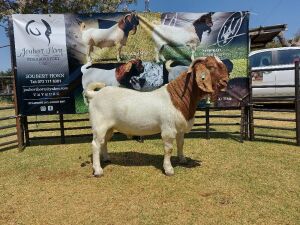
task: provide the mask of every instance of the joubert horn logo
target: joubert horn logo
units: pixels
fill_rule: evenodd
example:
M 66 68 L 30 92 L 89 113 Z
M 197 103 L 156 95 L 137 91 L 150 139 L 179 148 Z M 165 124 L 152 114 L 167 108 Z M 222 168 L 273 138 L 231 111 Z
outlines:
M 237 13 L 233 13 L 225 22 L 220 30 L 218 35 L 217 42 L 218 46 L 222 47 L 228 44 L 235 38 L 238 36 L 245 35 L 245 33 L 243 34 L 239 34 L 239 31 L 243 22 L 244 17 L 242 13 L 243 12 L 235 12 Z
M 43 35 L 40 30 L 44 31 L 44 34 L 48 41 L 48 46 L 51 43 L 50 36 L 52 33 L 51 27 L 48 22 L 42 19 L 41 20 L 42 24 L 35 21 L 36 20 L 31 20 L 26 24 L 26 28 L 25 28 L 28 35 L 40 36 Z M 45 28 L 45 32 L 44 30 Z

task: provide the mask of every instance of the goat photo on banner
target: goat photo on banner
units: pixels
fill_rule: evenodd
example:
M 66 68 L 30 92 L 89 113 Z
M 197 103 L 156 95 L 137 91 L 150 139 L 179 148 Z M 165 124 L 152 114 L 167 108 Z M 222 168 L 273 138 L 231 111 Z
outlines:
M 134 12 L 118 12 L 115 13 L 39 15 L 35 20 L 33 15 L 23 15 L 13 16 L 13 22 L 15 33 L 16 52 L 34 49 L 34 42 L 29 41 L 22 45 L 20 40 L 24 35 L 28 39 L 44 37 L 44 46 L 38 50 L 21 58 L 32 71 L 27 71 L 20 61 L 20 54 L 16 54 L 18 68 L 17 79 L 20 102 L 26 102 L 31 106 L 27 108 L 21 108 L 22 113 L 27 115 L 34 114 L 79 113 L 87 112 L 89 101 L 86 95 L 87 91 L 93 91 L 97 83 L 101 83 L 107 86 L 118 86 L 144 92 L 155 90 L 175 79 L 181 74 L 187 71 L 192 61 L 198 58 L 210 56 L 216 56 L 225 64 L 230 75 L 230 79 L 227 93 L 221 93 L 216 96 L 209 97 L 201 103 L 222 107 L 233 106 L 240 106 L 247 98 L 248 94 L 247 79 L 242 78 L 247 76 L 249 38 L 248 34 L 249 12 L 214 12 L 192 13 L 179 13 L 175 12 L 163 13 L 148 12 L 144 13 Z M 54 43 L 59 43 L 66 46 L 68 62 L 60 61 L 69 69 L 57 84 L 48 75 L 42 96 L 35 93 L 35 82 L 42 82 L 41 72 L 34 69 L 31 64 L 34 60 L 41 68 L 44 66 L 40 59 L 47 57 L 47 69 L 45 68 L 44 74 L 59 74 L 56 70 L 64 66 L 58 67 L 50 52 L 46 57 L 42 50 Z M 65 30 L 64 39 L 54 33 L 59 29 Z M 23 99 L 23 94 L 26 90 L 32 92 L 29 98 Z M 61 16 L 60 23 L 53 22 L 56 16 Z M 55 90 L 56 95 L 49 94 Z M 65 102 L 69 103 L 67 107 L 64 106 Z M 46 31 L 40 30 L 42 26 Z M 19 26 L 20 23 L 25 25 Z

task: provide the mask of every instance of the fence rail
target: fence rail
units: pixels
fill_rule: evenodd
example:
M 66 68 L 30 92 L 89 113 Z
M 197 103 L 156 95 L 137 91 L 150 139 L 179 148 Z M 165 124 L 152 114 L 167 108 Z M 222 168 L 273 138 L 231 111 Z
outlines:
M 251 105 L 249 106 L 250 114 L 250 119 L 249 123 L 250 127 L 250 140 L 254 140 L 255 136 L 271 138 L 296 139 L 296 143 L 299 147 L 300 143 L 300 104 L 299 81 L 299 62 L 297 61 L 293 67 L 287 67 L 267 69 L 252 69 L 250 72 L 250 101 Z M 252 85 L 252 78 L 251 74 L 254 72 L 267 71 L 284 71 L 287 70 L 294 70 L 295 77 L 294 81 L 296 82 L 292 85 Z M 291 87 L 295 88 L 295 95 L 292 97 L 253 97 L 253 89 L 258 88 L 285 88 L 287 87 Z M 275 102 L 288 102 L 293 104 L 294 109 L 273 109 L 259 108 L 258 104 L 262 102 Z M 295 124 L 295 128 L 274 126 L 257 125 L 255 122 L 256 120 L 277 121 L 281 121 Z M 288 131 L 292 131 L 296 132 L 295 137 L 292 137 L 280 135 L 262 134 L 257 132 L 256 133 L 257 129 L 279 130 Z M 263 113 L 266 112 L 279 113 L 280 117 L 254 116 L 254 112 L 259 112 Z M 282 113 L 295 113 L 295 119 L 285 118 L 281 118 Z
M 220 108 L 213 108 L 207 107 L 198 109 L 196 117 L 199 121 L 195 122 L 192 132 L 197 133 L 204 133 L 209 140 L 211 134 L 218 133 L 239 134 L 241 142 L 249 137 L 251 141 L 254 140 L 255 136 L 262 137 L 291 139 L 296 139 L 297 145 L 300 145 L 300 108 L 299 85 L 299 62 L 297 62 L 294 67 L 287 67 L 283 68 L 258 70 L 254 69 L 249 73 L 260 71 L 270 71 L 295 70 L 295 85 L 252 85 L 252 79 L 249 79 L 250 93 L 250 104 L 244 107 Z M 4 116 L 0 118 L 0 121 L 12 120 L 16 120 L 16 124 L 2 125 L 0 126 L 0 130 L 7 130 L 6 134 L 1 132 L 0 138 L 3 139 L 9 137 L 17 136 L 19 141 L 19 149 L 20 147 L 20 143 L 28 146 L 32 140 L 40 139 L 59 138 L 61 139 L 61 143 L 66 143 L 66 138 L 73 137 L 80 137 L 87 136 L 91 137 L 91 133 L 77 134 L 66 134 L 67 131 L 82 130 L 87 130 L 91 129 L 89 125 L 85 125 L 79 126 L 78 123 L 90 121 L 87 117 L 83 118 L 66 119 L 61 113 L 58 119 L 47 120 L 43 118 L 41 120 L 29 121 L 27 116 L 15 115 Z M 275 88 L 295 87 L 295 97 L 253 97 L 253 89 L 258 88 Z M 294 109 L 286 109 L 260 108 L 260 101 L 270 102 L 274 101 L 279 102 L 283 102 L 287 100 L 294 102 Z M 295 124 L 295 127 L 278 127 L 266 125 L 259 125 L 254 122 L 259 120 L 266 121 L 278 121 L 291 123 Z M 289 131 L 296 132 L 295 137 L 291 137 L 282 135 L 262 134 L 258 132 L 260 129 Z M 264 115 L 256 116 L 255 117 L 254 112 L 258 112 L 263 113 L 267 112 L 278 113 L 295 113 L 295 119 Z M 239 131 L 233 131 L 225 132 L 211 129 L 215 127 L 233 127 L 235 126 L 239 127 Z M 221 118 L 232 119 L 240 119 L 240 121 L 225 122 L 213 121 L 215 119 L 223 119 Z M 51 132 L 56 131 L 60 132 L 60 135 L 46 136 L 40 135 L 44 132 Z M 225 115 L 217 113 L 224 110 L 234 110 L 236 114 L 231 114 Z M 47 124 L 51 127 L 43 128 L 33 128 L 34 124 Z M 10 140 L 0 144 L 0 146 L 4 146 L 16 143 L 16 140 Z M 0 110 L 10 110 L 15 109 L 16 106 L 1 106 Z M 5 96 L 13 96 L 16 98 L 15 94 L 1 94 L 0 97 Z M 13 128 L 17 126 L 17 131 L 10 131 L 9 129 Z M 10 76 L 6 79 L 13 79 Z M 59 127 L 52 127 L 56 124 Z M 199 116 L 199 112 L 204 114 Z M 33 136 L 30 134 L 36 134 Z

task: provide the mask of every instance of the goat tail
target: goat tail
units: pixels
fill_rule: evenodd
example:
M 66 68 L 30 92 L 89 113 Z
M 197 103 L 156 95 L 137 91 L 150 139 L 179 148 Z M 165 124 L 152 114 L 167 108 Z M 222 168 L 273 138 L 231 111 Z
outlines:
M 106 85 L 104 83 L 98 82 L 94 82 L 89 84 L 88 85 L 85 91 L 85 96 L 89 99 L 91 99 L 97 94 L 97 90 L 95 89 L 101 89 L 105 87 Z
M 83 75 L 88 69 L 86 69 L 92 65 L 92 62 L 88 61 L 90 62 L 87 62 L 86 64 L 81 67 L 81 71 Z
M 171 60 L 168 60 L 165 64 L 165 66 L 168 72 L 170 72 L 171 68 L 171 64 L 175 61 Z

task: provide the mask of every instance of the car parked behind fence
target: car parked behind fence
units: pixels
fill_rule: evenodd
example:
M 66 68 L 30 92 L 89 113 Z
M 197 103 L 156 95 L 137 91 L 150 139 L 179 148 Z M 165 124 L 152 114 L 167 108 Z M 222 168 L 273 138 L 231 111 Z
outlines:
M 249 56 L 250 62 L 250 67 L 253 69 L 271 69 L 286 68 L 294 66 L 295 61 L 300 59 L 300 47 L 283 47 L 281 48 L 274 48 L 252 51 Z M 256 72 L 252 73 L 252 82 L 253 86 L 264 85 L 294 85 L 295 79 L 295 74 L 294 70 L 282 70 L 280 71 L 266 71 Z M 253 97 L 291 97 L 295 96 L 295 88 L 291 87 L 281 88 L 253 88 Z

